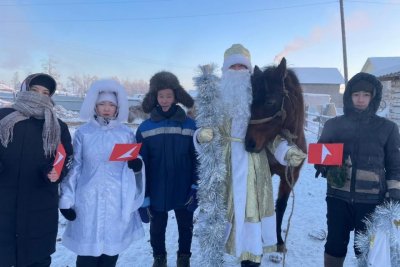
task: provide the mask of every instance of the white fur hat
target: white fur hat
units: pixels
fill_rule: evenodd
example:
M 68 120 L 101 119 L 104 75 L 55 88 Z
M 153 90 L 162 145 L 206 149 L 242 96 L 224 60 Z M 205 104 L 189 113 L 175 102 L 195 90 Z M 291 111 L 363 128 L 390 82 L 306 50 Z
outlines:
M 242 64 L 246 66 L 250 72 L 252 72 L 251 57 L 249 50 L 244 47 L 243 45 L 239 44 L 233 44 L 230 48 L 225 51 L 224 56 L 224 61 L 223 65 L 222 70 L 223 73 L 227 71 L 232 65 L 237 64 Z
M 98 99 L 103 96 L 109 100 L 111 95 L 115 95 L 116 99 L 116 103 L 118 107 L 118 114 L 116 120 L 122 122 L 126 121 L 128 117 L 129 110 L 129 106 L 126 92 L 124 87 L 116 81 L 111 79 L 100 80 L 94 81 L 91 85 L 83 102 L 80 112 L 80 117 L 85 120 L 88 120 L 94 117 L 95 111 L 95 105 L 99 102 Z

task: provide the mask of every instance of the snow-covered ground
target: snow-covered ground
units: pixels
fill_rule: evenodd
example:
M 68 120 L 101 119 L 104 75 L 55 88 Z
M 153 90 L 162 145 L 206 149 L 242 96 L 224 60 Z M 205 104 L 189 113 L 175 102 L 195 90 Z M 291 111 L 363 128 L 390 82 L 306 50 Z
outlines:
M 326 232 L 326 204 L 325 200 L 326 184 L 326 180 L 323 178 L 314 179 L 315 172 L 313 166 L 306 163 L 302 169 L 300 177 L 294 191 L 295 197 L 294 209 L 287 240 L 287 245 L 288 251 L 286 255 L 285 266 L 292 267 L 318 267 L 323 266 L 323 254 L 325 241 L 311 237 Z M 151 266 L 152 262 L 152 252 L 149 240 L 149 224 L 144 225 L 146 234 L 144 238 L 133 243 L 127 250 L 120 254 L 117 266 L 124 267 L 147 266 Z M 167 231 L 166 243 L 168 255 L 168 266 L 176 266 L 176 256 L 178 235 L 176 222 L 173 211 L 169 216 L 169 221 Z M 57 251 L 52 255 L 53 261 L 52 266 L 59 267 L 75 266 L 76 255 L 61 245 L 61 242 L 57 242 Z M 196 224 L 195 225 L 195 234 L 193 239 L 192 250 L 191 266 L 196 267 L 200 267 L 200 248 L 197 237 Z M 357 265 L 353 249 L 353 237 L 348 248 L 348 254 L 344 266 L 348 267 Z M 269 255 L 265 255 L 261 266 L 282 266 L 282 263 L 275 263 L 269 260 Z M 292 205 L 293 196 L 289 200 L 287 211 L 284 220 L 283 229 L 287 229 L 287 221 Z M 240 266 L 240 264 L 236 259 L 226 256 L 227 262 L 225 266 Z M 60 240 L 66 224 L 65 219 L 60 216 L 59 231 Z M 307 132 L 307 139 L 309 143 L 316 142 L 316 137 L 314 134 Z M 280 178 L 274 177 L 274 184 L 275 192 Z M 72 134 L 75 129 L 71 128 Z

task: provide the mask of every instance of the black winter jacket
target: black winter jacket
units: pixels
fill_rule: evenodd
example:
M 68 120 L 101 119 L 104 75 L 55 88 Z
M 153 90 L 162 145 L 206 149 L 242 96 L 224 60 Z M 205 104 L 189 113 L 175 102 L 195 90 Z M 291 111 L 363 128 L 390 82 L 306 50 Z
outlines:
M 44 120 L 32 118 L 15 123 L 13 131 L 13 139 L 5 149 L 0 143 L 0 162 L 3 167 L 0 171 L 0 267 L 14 266 L 21 267 L 29 265 L 47 257 L 55 251 L 56 239 L 58 227 L 58 183 L 51 183 L 46 175 L 54 161 L 54 157 L 46 158 L 44 154 L 42 136 Z M 64 146 L 68 157 L 72 155 L 71 137 L 66 124 L 59 120 L 61 128 L 61 141 Z M 0 120 L 15 110 L 11 108 L 1 108 L 0 113 Z
M 343 99 L 344 105 L 344 115 L 328 120 L 325 125 L 318 143 L 344 143 L 343 161 L 350 157 L 351 163 L 351 167 L 347 168 L 347 179 L 343 187 L 339 188 L 328 184 L 327 196 L 338 198 L 350 202 L 366 203 L 377 204 L 382 202 L 385 196 L 400 200 L 400 138 L 398 126 L 394 122 L 376 115 L 382 95 L 382 88 L 380 83 L 376 85 L 373 93 L 373 97 L 367 109 L 363 111 L 358 111 L 354 108 L 351 97 L 353 90 L 352 86 L 357 80 L 350 80 L 346 88 Z M 371 76 L 361 74 L 357 77 L 367 79 Z M 377 82 L 372 80 L 371 83 Z

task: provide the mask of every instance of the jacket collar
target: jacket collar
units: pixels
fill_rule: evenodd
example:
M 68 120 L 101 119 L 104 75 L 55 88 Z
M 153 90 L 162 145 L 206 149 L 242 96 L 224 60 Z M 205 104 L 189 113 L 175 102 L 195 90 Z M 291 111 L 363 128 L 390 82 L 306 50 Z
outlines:
M 179 106 L 175 104 L 171 106 L 171 107 L 168 111 L 164 112 L 161 108 L 160 106 L 156 106 L 152 111 L 150 115 L 151 120 L 157 122 L 168 119 L 173 121 L 182 122 L 186 119 L 186 114 L 184 110 Z

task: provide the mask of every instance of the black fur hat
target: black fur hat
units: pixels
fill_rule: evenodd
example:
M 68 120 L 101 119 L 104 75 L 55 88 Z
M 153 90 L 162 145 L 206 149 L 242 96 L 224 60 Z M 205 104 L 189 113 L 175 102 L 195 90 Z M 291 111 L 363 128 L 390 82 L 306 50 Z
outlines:
M 142 108 L 145 113 L 150 113 L 154 107 L 158 106 L 157 98 L 157 94 L 159 90 L 168 89 L 172 89 L 174 93 L 176 103 L 180 103 L 188 108 L 190 108 L 194 105 L 194 101 L 192 97 L 188 94 L 180 84 L 178 79 L 175 75 L 170 72 L 162 71 L 157 73 L 150 79 L 149 92 L 145 96 L 142 103 Z

